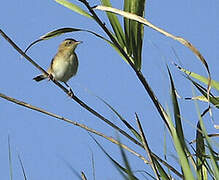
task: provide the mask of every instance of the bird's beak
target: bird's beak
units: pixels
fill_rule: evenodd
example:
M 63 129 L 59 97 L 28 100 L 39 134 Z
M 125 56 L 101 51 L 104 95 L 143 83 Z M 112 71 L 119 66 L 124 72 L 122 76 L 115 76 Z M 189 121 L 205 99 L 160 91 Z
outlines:
M 83 41 L 77 41 L 76 43 L 77 45 L 83 43 Z

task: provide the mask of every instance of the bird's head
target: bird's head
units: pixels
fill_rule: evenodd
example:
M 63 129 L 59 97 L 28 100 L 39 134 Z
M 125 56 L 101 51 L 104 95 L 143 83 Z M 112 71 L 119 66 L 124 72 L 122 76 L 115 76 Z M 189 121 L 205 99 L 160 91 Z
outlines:
M 67 39 L 66 39 L 61 43 L 59 47 L 59 51 L 65 51 L 74 52 L 74 51 L 78 44 L 82 43 L 82 41 L 77 41 L 74 39 L 69 38 Z

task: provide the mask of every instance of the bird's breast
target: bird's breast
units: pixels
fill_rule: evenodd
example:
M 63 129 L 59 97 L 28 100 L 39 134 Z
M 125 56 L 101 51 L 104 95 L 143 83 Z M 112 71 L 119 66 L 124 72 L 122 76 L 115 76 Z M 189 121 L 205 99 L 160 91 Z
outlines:
M 52 66 L 52 74 L 56 80 L 63 81 L 61 82 L 66 82 L 73 76 L 77 73 L 78 65 L 78 61 L 77 57 L 75 53 L 72 54 L 68 56 L 56 56 L 53 61 Z

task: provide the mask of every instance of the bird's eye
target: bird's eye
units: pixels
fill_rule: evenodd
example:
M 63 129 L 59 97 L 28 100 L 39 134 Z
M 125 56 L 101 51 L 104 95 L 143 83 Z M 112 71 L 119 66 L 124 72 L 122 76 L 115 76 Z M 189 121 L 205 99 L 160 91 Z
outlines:
M 67 41 L 66 44 L 66 46 L 68 46 L 72 44 L 72 41 Z

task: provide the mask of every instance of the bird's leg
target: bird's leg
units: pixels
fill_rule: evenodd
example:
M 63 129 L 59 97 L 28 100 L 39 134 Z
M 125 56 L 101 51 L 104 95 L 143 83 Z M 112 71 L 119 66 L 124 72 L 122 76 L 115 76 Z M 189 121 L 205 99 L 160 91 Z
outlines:
M 51 73 L 49 73 L 48 78 L 50 80 L 54 80 L 55 79 Z
M 70 86 L 65 82 L 64 82 L 66 86 L 67 86 L 69 91 L 68 94 L 71 98 L 74 94 Z

